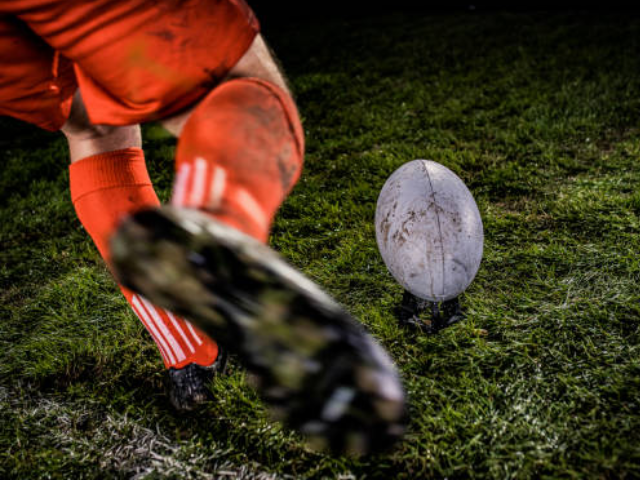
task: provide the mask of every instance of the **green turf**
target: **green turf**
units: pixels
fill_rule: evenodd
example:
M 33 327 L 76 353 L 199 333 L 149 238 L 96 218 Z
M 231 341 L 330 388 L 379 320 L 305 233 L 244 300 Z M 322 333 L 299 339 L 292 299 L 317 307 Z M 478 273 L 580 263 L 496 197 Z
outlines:
M 147 333 L 128 308 L 74 214 L 67 189 L 66 148 L 62 138 L 13 121 L 3 122 L 0 186 L 0 478 L 443 478 L 640 478 L 640 261 L 640 161 L 640 19 L 622 15 L 454 14 L 433 16 L 401 15 L 264 28 L 289 75 L 304 119 L 307 141 L 306 172 L 278 216 L 270 243 L 355 313 L 394 355 L 410 395 L 411 420 L 405 441 L 389 454 L 358 460 L 308 453 L 298 437 L 271 423 L 239 366 L 212 385 L 219 402 L 197 413 L 180 417 L 172 409 L 165 395 L 160 357 Z M 433 337 L 418 336 L 397 326 L 392 312 L 403 294 L 386 270 L 376 250 L 373 222 L 377 193 L 393 169 L 414 158 L 436 159 L 460 175 L 476 197 L 486 228 L 485 256 L 479 274 L 462 299 L 469 319 Z M 145 128 L 149 169 L 162 199 L 169 195 L 174 143 L 156 125 Z

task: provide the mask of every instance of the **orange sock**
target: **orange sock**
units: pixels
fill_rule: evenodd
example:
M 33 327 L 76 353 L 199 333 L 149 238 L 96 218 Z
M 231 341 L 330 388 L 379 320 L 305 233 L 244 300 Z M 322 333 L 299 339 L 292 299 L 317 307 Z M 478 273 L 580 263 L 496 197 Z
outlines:
M 70 169 L 70 183 L 72 200 L 79 219 L 93 240 L 104 260 L 108 263 L 110 258 L 109 245 L 109 238 L 116 228 L 118 223 L 124 216 L 144 207 L 160 205 L 155 193 L 146 169 L 143 151 L 138 148 L 128 148 L 92 156 L 71 164 Z M 197 363 L 204 366 L 212 364 L 218 356 L 218 345 L 183 319 L 153 305 L 142 297 L 121 286 L 121 291 L 151 335 L 159 350 L 166 366 L 179 368 L 189 363 Z
M 265 242 L 276 211 L 300 175 L 304 152 L 304 136 L 296 107 L 290 96 L 281 89 L 270 83 L 256 78 L 240 78 L 225 82 L 214 89 L 197 107 L 186 122 L 178 143 L 176 158 L 177 172 L 172 200 L 174 205 L 205 209 L 219 220 Z

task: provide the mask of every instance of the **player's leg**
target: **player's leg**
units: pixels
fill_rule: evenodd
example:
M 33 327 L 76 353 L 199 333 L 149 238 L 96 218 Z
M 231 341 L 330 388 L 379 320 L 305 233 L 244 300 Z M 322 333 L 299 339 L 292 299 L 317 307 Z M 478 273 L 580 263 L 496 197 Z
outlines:
M 270 82 L 279 88 L 289 96 L 291 96 L 290 89 L 284 73 L 275 58 L 273 53 L 266 43 L 262 35 L 258 34 L 249 48 L 246 52 L 221 81 L 222 82 L 237 78 L 242 78 L 249 77 L 258 78 Z M 161 120 L 162 125 L 175 136 L 179 137 L 185 123 L 198 104 L 185 108 L 182 112 L 170 116 Z
M 166 117 L 199 102 L 182 127 L 177 153 L 178 173 L 174 197 L 175 204 L 202 208 L 164 207 L 133 214 L 120 228 L 112 248 L 114 264 L 118 263 L 120 278 L 158 304 L 196 321 L 204 330 L 232 347 L 261 381 L 261 392 L 270 404 L 291 425 L 338 450 L 365 452 L 395 440 L 402 431 L 403 392 L 396 372 L 387 356 L 342 308 L 263 244 L 276 209 L 299 174 L 303 149 L 302 130 L 296 109 L 288 93 L 270 78 L 227 78 L 255 40 L 258 26 L 250 10 L 242 0 L 183 0 L 179 2 L 148 2 L 141 0 L 48 1 L 43 7 L 56 22 L 42 22 L 42 12 L 24 11 L 23 15 L 37 33 L 76 62 L 75 69 L 92 123 L 122 125 Z M 73 29 L 81 12 L 88 24 Z
M 160 205 L 148 175 L 141 145 L 140 125 L 120 126 L 94 125 L 88 120 L 80 92 L 77 91 L 67 120 L 61 128 L 68 141 L 71 160 L 70 173 L 70 183 L 72 199 L 79 219 L 93 240 L 105 261 L 109 262 L 110 252 L 108 240 L 123 217 L 143 208 L 156 207 Z M 178 409 L 188 410 L 209 399 L 210 394 L 205 384 L 214 373 L 224 366 L 224 354 L 220 356 L 217 344 L 180 317 L 153 305 L 144 298 L 121 286 L 121 291 L 156 343 L 172 381 L 170 395 L 171 401 Z
M 222 82 L 188 112 L 163 122 L 171 131 L 179 134 L 176 162 L 177 173 L 172 203 L 177 206 L 185 206 L 203 209 L 214 214 L 216 218 L 262 241 L 266 241 L 273 217 L 298 178 L 302 169 L 304 150 L 304 136 L 297 109 L 290 93 L 283 74 L 278 67 L 262 37 L 258 34 L 251 46 Z
M 0 114 L 12 116 L 51 131 L 62 131 L 67 137 L 71 156 L 70 179 L 72 195 L 79 218 L 96 243 L 100 252 L 106 260 L 109 255 L 107 239 L 122 216 L 144 207 L 159 205 L 148 177 L 141 148 L 140 131 L 138 125 L 117 127 L 90 124 L 77 85 L 72 63 L 66 58 L 55 51 L 22 21 L 14 16 L 0 14 L 0 63 L 2 67 L 0 78 Z M 172 400 L 185 408 L 203 399 L 207 391 L 202 383 L 194 389 L 193 382 L 201 374 L 199 365 L 205 365 L 207 377 L 219 366 L 217 345 L 180 318 L 144 302 L 142 298 L 134 298 L 132 292 L 123 288 L 123 293 L 151 334 L 173 378 Z M 3 4 L 0 9 L 19 6 L 20 2 L 14 2 L 10 5 Z
M 233 349 L 251 370 L 258 373 L 262 395 L 280 417 L 309 436 L 315 444 L 343 451 L 363 453 L 386 445 L 402 432 L 403 394 L 395 370 L 385 353 L 341 307 L 259 242 L 266 242 L 273 217 L 301 172 L 304 148 L 303 130 L 294 101 L 262 38 L 258 35 L 250 48 L 220 84 L 214 88 L 189 113 L 170 120 L 168 127 L 180 135 L 176 155 L 177 172 L 172 205 L 201 211 L 207 216 L 180 208 L 142 213 L 121 228 L 115 246 L 122 279 L 152 296 L 156 301 L 193 319 Z

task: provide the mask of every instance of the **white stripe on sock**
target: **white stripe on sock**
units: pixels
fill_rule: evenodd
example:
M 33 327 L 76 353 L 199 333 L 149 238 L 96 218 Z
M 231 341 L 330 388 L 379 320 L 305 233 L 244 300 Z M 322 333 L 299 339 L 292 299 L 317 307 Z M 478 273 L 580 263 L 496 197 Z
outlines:
M 151 336 L 158 349 L 165 364 L 170 363 L 164 348 L 153 333 L 152 333 L 151 329 L 148 325 L 143 318 L 142 313 L 138 312 L 137 308 L 132 306 L 132 309 L 141 322 L 145 327 L 147 331 Z
M 195 339 L 199 347 L 203 343 L 199 336 L 192 326 L 189 321 L 185 320 L 185 323 Z
M 174 364 L 176 363 L 175 358 L 172 353 L 163 337 L 160 334 L 149 317 L 142 304 L 138 296 L 134 294 L 132 302 L 134 310 L 150 332 L 156 343 L 160 348 L 161 352 L 166 359 L 170 360 L 166 363 Z
M 215 166 L 211 188 L 210 199 L 208 205 L 209 208 L 213 209 L 217 208 L 221 205 L 222 199 L 226 185 L 226 178 L 227 174 L 225 169 L 219 166 Z
M 167 315 L 174 326 L 192 353 L 195 353 L 195 349 L 182 328 L 172 313 L 166 310 L 164 310 Z
M 205 198 L 205 189 L 207 168 L 208 164 L 206 160 L 201 157 L 197 157 L 195 160 L 194 183 L 192 188 L 189 202 L 189 206 L 198 208 L 204 205 Z
M 265 214 L 260 205 L 251 194 L 244 189 L 240 188 L 237 193 L 237 200 L 239 204 L 244 210 L 248 214 L 261 226 L 266 230 L 268 227 L 268 222 Z
M 191 169 L 191 165 L 188 163 L 183 163 L 179 169 L 176 175 L 174 182 L 174 186 L 173 193 L 171 201 L 172 205 L 177 206 L 182 206 L 184 205 L 186 190 L 187 183 L 189 179 Z
M 141 300 L 153 319 L 156 323 L 156 325 L 160 330 L 168 341 L 173 351 L 176 355 L 178 363 L 187 358 L 177 340 L 172 334 L 165 324 L 153 305 L 144 297 L 140 297 Z

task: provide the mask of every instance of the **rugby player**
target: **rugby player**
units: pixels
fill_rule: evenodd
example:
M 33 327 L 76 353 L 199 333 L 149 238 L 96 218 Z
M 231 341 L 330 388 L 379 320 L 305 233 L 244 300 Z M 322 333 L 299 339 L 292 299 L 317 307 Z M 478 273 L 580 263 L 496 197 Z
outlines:
M 259 23 L 244 0 L 16 0 L 0 2 L 0 112 L 65 135 L 69 143 L 71 197 L 79 219 L 119 281 L 123 294 L 156 343 L 173 382 L 171 400 L 178 409 L 190 409 L 211 396 L 206 382 L 224 366 L 225 348 L 235 353 L 257 378 L 259 391 L 276 417 L 305 434 L 317 446 L 361 454 L 389 444 L 403 432 L 404 396 L 396 370 L 385 352 L 341 307 L 266 246 L 273 216 L 301 174 L 304 152 L 304 137 L 299 115 L 284 77 L 260 34 Z M 146 169 L 139 124 L 157 119 L 178 138 L 171 205 L 160 206 Z

